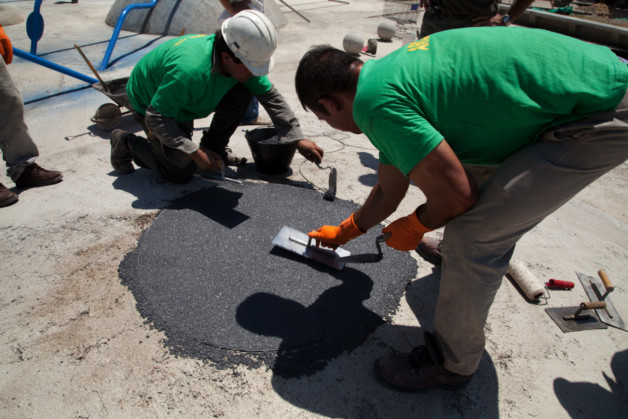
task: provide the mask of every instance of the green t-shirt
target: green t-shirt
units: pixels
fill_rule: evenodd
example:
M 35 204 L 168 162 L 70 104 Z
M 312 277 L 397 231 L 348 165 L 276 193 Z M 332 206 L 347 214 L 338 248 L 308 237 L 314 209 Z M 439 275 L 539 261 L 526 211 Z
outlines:
M 543 30 L 514 27 L 460 28 L 437 33 L 404 46 L 382 58 L 365 62 L 360 74 L 353 110 L 354 120 L 362 131 L 379 150 L 381 163 L 394 165 L 406 175 L 445 138 L 463 164 L 491 166 L 498 165 L 515 152 L 534 141 L 543 130 L 551 126 L 615 107 L 625 95 L 628 82 L 628 67 L 609 49 Z
M 131 105 L 137 112 L 144 114 L 149 105 L 162 115 L 172 118 L 179 122 L 189 121 L 206 117 L 214 111 L 222 98 L 238 81 L 232 77 L 226 77 L 218 73 L 212 73 L 212 57 L 215 35 L 186 35 L 165 42 L 144 56 L 135 66 L 129 78 L 126 90 Z M 272 86 L 266 75 L 261 77 L 252 77 L 243 84 L 253 95 L 260 95 L 269 91 Z

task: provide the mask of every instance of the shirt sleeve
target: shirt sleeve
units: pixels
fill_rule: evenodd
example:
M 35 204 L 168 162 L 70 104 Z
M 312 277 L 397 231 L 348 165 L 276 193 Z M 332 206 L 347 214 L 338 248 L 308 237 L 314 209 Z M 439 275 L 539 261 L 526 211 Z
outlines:
M 393 104 L 389 103 L 382 107 L 368 111 L 368 115 L 375 115 L 359 118 L 358 126 L 380 152 L 380 163 L 393 165 L 399 169 L 406 175 L 428 154 L 437 147 L 443 139 L 443 135 L 439 132 L 424 118 L 419 110 L 405 104 Z
M 299 122 L 286 101 L 273 85 L 269 91 L 260 95 L 255 95 L 269 115 L 281 138 L 291 141 L 303 139 L 303 135 L 301 131 Z

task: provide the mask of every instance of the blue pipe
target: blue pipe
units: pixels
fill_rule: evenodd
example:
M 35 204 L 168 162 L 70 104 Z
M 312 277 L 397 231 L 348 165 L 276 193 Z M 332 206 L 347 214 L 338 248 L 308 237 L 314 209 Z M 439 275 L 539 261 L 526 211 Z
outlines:
M 121 27 L 125 19 L 127 14 L 132 10 L 137 9 L 148 9 L 154 7 L 159 0 L 152 0 L 152 3 L 136 4 L 128 5 L 122 12 L 118 20 L 107 49 L 100 66 L 98 71 L 104 71 L 106 70 L 114 48 L 118 38 Z
M 14 47 L 13 50 L 14 55 L 19 57 L 36 63 L 43 66 L 70 76 L 91 84 L 97 83 L 98 80 L 87 76 L 65 67 L 59 65 L 32 54 L 26 52 L 21 50 Z

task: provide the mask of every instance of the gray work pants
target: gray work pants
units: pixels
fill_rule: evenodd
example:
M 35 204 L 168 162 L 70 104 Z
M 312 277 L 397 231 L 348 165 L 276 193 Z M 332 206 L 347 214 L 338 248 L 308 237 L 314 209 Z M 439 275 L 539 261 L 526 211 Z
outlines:
M 191 180 L 196 170 L 196 166 L 190 157 L 181 151 L 163 145 L 156 136 L 151 133 L 145 122 L 143 115 L 135 112 L 134 116 L 136 120 L 140 124 L 147 135 L 147 139 L 135 135 L 128 142 L 133 161 L 140 167 L 151 169 L 164 179 L 173 183 L 185 183 Z M 218 152 L 226 147 L 231 137 L 239 125 L 252 99 L 252 95 L 241 83 L 237 83 L 221 100 L 216 109 L 209 129 L 204 131 L 200 143 L 201 147 Z M 191 140 L 193 132 L 194 120 L 178 124 L 180 128 Z
M 445 227 L 442 250 L 443 257 L 440 288 L 435 317 L 435 333 L 445 360 L 444 366 L 450 371 L 465 375 L 472 374 L 478 367 L 485 345 L 484 328 L 490 307 L 501 284 L 517 242 L 522 236 L 584 188 L 610 170 L 624 162 L 628 157 L 628 94 L 615 110 L 601 113 L 549 129 L 542 134 L 537 142 L 519 151 L 508 159 L 480 186 L 477 202 L 470 210 L 448 222 Z
M 0 148 L 7 167 L 7 175 L 15 182 L 20 176 L 25 168 L 34 162 L 39 153 L 36 145 L 30 136 L 24 120 L 24 106 L 22 98 L 19 92 L 13 82 L 4 60 L 0 56 Z

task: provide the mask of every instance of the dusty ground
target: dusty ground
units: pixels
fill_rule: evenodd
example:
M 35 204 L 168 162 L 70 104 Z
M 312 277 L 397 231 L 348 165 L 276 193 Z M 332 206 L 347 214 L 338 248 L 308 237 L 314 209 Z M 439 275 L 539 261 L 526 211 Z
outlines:
M 334 417 L 620 417 L 628 406 L 628 333 L 615 328 L 563 334 L 543 310 L 546 306 L 576 305 L 587 298 L 574 272 L 594 274 L 603 267 L 617 286 L 610 298 L 628 321 L 628 167 L 625 163 L 595 183 L 523 238 L 515 253 L 542 282 L 554 278 L 576 282 L 574 291 L 553 291 L 547 304 L 528 302 L 506 277 L 487 321 L 487 350 L 477 375 L 466 390 L 454 392 L 436 390 L 417 395 L 400 394 L 381 386 L 372 375 L 371 365 L 377 357 L 392 350 L 409 350 L 419 342 L 423 327 L 430 328 L 438 285 L 438 270 L 417 258 L 416 280 L 409 286 L 392 322 L 381 327 L 359 349 L 336 358 L 325 370 L 305 379 L 284 380 L 263 369 L 218 370 L 208 361 L 173 357 L 163 346 L 163 334 L 151 328 L 136 311 L 134 297 L 121 283 L 116 270 L 124 255 L 135 247 L 142 231 L 169 201 L 202 188 L 208 180 L 199 179 L 181 187 L 165 184 L 144 170 L 122 178 L 114 177 L 109 164 L 108 133 L 97 129 L 89 119 L 108 98 L 91 88 L 69 92 L 86 84 L 18 58 L 9 68 L 27 103 L 26 119 L 40 150 L 40 165 L 63 171 L 66 180 L 55 186 L 21 191 L 18 204 L 0 210 L 0 322 L 0 407 L 4 417 L 312 417 L 320 415 Z M 297 62 L 310 45 L 325 42 L 340 47 L 345 34 L 355 30 L 367 38 L 375 38 L 383 1 L 363 0 L 344 3 L 302 0 L 289 2 L 311 20 L 311 24 L 285 9 L 288 24 L 279 31 L 278 65 L 269 76 L 293 106 L 306 133 L 326 149 L 325 164 L 339 168 L 338 198 L 361 203 L 375 181 L 376 153 L 364 137 L 334 132 L 298 107 L 292 81 Z M 43 57 L 91 76 L 90 70 L 72 47 L 77 42 L 96 65 L 102 58 L 113 29 L 103 23 L 111 1 L 93 0 L 78 2 L 43 2 L 42 11 L 47 27 L 37 50 Z M 156 39 L 152 36 L 133 36 L 118 40 L 113 57 L 123 57 L 102 75 L 106 80 L 126 76 L 143 51 L 125 55 Z M 326 188 L 327 175 L 298 156 L 293 160 L 291 180 Z M 5 28 L 17 48 L 28 51 L 30 43 L 23 24 Z M 395 216 L 407 214 L 423 200 L 422 194 L 414 188 Z M 251 156 L 240 132 L 231 142 L 237 152 Z M 32 2 L 9 2 L 26 17 L 32 9 Z M 250 170 L 238 174 L 247 182 L 268 182 Z M 378 56 L 400 46 L 400 40 L 379 44 Z M 138 131 L 131 119 L 124 117 L 120 127 Z M 14 185 L 2 174 L 1 183 Z

